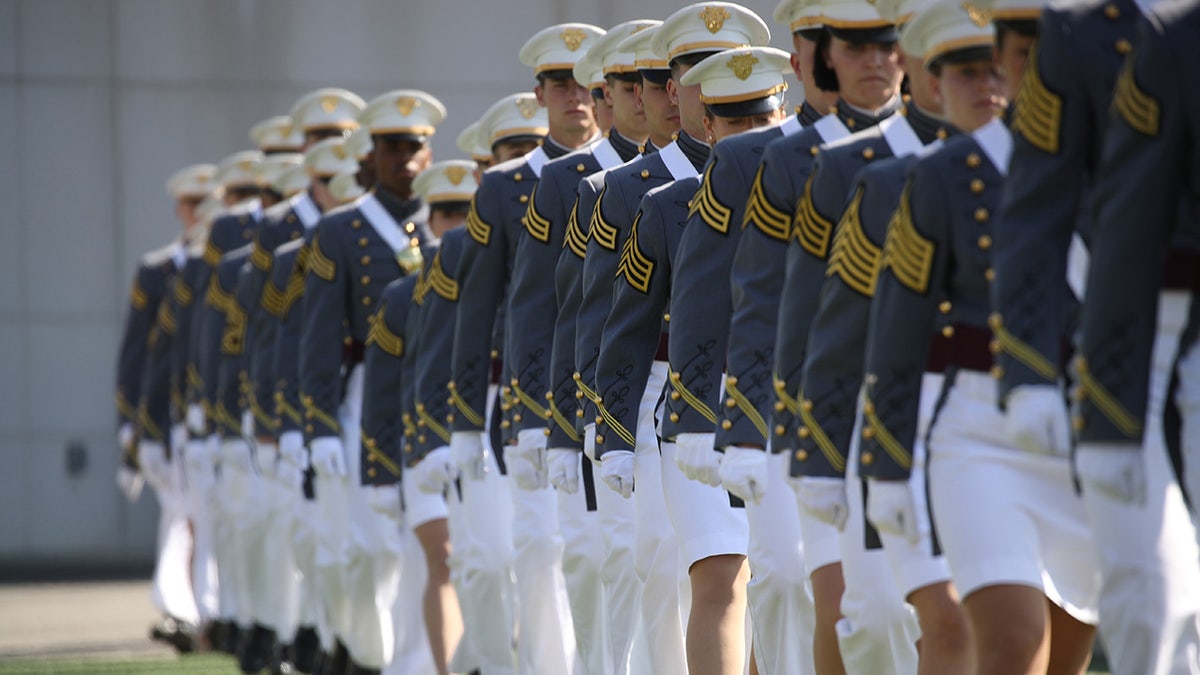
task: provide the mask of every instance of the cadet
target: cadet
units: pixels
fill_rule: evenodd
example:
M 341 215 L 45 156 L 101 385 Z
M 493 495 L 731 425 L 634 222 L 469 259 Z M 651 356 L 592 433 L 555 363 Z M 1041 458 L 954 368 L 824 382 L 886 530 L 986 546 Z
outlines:
M 449 389 L 455 404 L 451 450 L 456 464 L 470 480 L 482 478 L 485 456 L 482 435 L 491 363 L 500 353 L 492 348 L 504 342 L 503 331 L 498 319 L 512 294 L 508 286 L 520 239 L 525 235 L 524 219 L 533 190 L 547 161 L 594 142 L 597 132 L 585 92 L 570 70 L 603 31 L 587 24 L 563 24 L 543 29 L 527 41 L 520 51 L 520 62 L 533 69 L 539 82 L 534 91 L 540 104 L 547 109 L 549 131 L 540 148 L 523 157 L 495 165 L 483 175 L 473 203 L 457 277 L 460 293 Z M 546 489 L 512 491 L 514 566 L 521 620 L 518 669 L 551 672 L 568 671 L 576 658 L 565 593 L 557 531 L 553 493 Z M 507 474 L 506 461 L 495 447 L 500 472 Z M 501 372 L 506 380 L 511 364 L 504 363 Z M 530 395 L 544 393 L 544 387 Z
M 459 495 L 459 504 L 449 512 L 451 540 L 458 572 L 458 597 L 465 624 L 464 643 L 469 645 L 478 666 L 485 672 L 513 672 L 514 590 L 512 576 L 512 500 L 506 478 L 500 477 L 492 447 L 493 438 L 499 446 L 498 436 L 490 434 L 483 439 L 488 470 L 480 480 L 455 480 L 458 473 L 448 445 L 431 448 L 412 471 L 421 490 L 440 493 L 453 488 Z M 428 275 L 436 279 L 436 293 L 425 293 L 421 313 L 422 321 L 435 336 L 425 340 L 417 371 L 419 399 L 426 409 L 426 416 L 449 426 L 454 419 L 452 398 L 446 400 L 448 409 L 439 415 L 439 400 L 432 397 L 447 394 L 460 287 L 456 274 L 467 231 L 455 230 L 445 237 Z M 473 155 L 487 153 L 490 161 L 508 161 L 536 149 L 547 130 L 547 115 L 532 92 L 506 96 L 491 106 L 479 120 Z M 498 387 L 491 383 L 485 408 L 491 418 Z M 494 433 L 500 430 L 490 423 L 484 425 Z
M 1083 672 L 1089 659 L 1095 618 L 1096 573 L 1081 501 L 1072 493 L 1066 459 L 1020 454 L 1001 420 L 991 376 L 993 335 L 988 327 L 992 234 L 988 216 L 999 204 L 1012 144 L 1010 133 L 998 117 L 1002 103 L 1000 81 L 991 70 L 951 61 L 938 64 L 938 51 L 959 43 L 982 44 L 975 30 L 965 36 L 953 28 L 925 56 L 939 71 L 938 86 L 947 120 L 963 132 L 913 163 L 880 255 L 867 350 L 860 473 L 869 479 L 868 512 L 881 528 L 917 542 L 926 528 L 910 481 L 923 375 L 933 335 L 949 336 L 947 375 L 928 434 L 930 501 L 940 541 L 972 629 L 976 666 L 981 674 L 1023 672 Z M 905 481 L 900 489 L 884 488 L 884 481 Z M 954 17 L 961 7 L 944 8 Z
M 456 139 L 456 146 L 461 152 L 470 157 L 476 164 L 476 173 L 481 174 L 491 165 L 492 157 L 488 144 L 480 136 L 482 120 L 478 120 L 467 126 Z
M 305 439 L 310 449 L 324 536 L 335 563 L 327 570 L 333 583 L 343 583 L 346 611 L 339 626 L 351 661 L 357 668 L 380 669 L 392 660 L 391 643 L 385 636 L 391 625 L 390 608 L 395 598 L 375 580 L 397 573 L 395 551 L 399 543 L 393 520 L 379 513 L 388 504 L 399 506 L 391 489 L 360 488 L 359 444 L 362 395 L 362 350 L 367 335 L 369 314 L 385 285 L 397 277 L 418 271 L 407 256 L 427 238 L 425 205 L 411 193 L 412 180 L 431 163 L 428 139 L 446 115 L 442 103 L 422 91 L 396 90 L 374 98 L 361 112 L 359 121 L 371 131 L 377 177 L 374 191 L 349 207 L 321 219 L 313 235 L 305 279 L 299 375 L 301 400 L 305 413 Z M 327 586 L 331 599 L 340 595 Z
M 993 300 L 999 326 L 1000 399 L 1019 448 L 1040 455 L 1065 456 L 1071 452 L 1063 368 L 1076 318 L 1075 297 L 1084 298 L 1084 243 L 1092 238 L 1089 219 L 1080 217 L 1077 205 L 1086 200 L 1102 152 L 1115 82 L 1134 41 L 1139 4 L 1121 1 L 1049 9 L 1041 16 L 1040 31 L 1046 37 L 1033 52 L 1013 115 L 1014 146 L 1012 167 L 996 232 L 996 282 Z M 1200 579 L 1194 549 L 1159 544 L 1189 540 L 1187 511 L 1167 461 L 1163 435 L 1153 429 L 1143 436 L 1151 452 L 1124 455 L 1128 462 L 1112 461 L 1120 455 L 1085 444 L 1077 456 L 1084 502 L 1102 568 L 1101 628 L 1115 672 L 1151 672 L 1170 667 L 1173 655 L 1196 650 Z M 1137 466 L 1147 478 L 1150 498 L 1145 504 L 1128 504 L 1087 481 L 1095 473 L 1121 472 Z M 1186 293 L 1191 264 L 1186 255 L 1164 271 L 1164 288 Z M 1177 334 L 1186 320 L 1183 306 L 1165 304 L 1159 332 Z M 1170 379 L 1171 347 L 1165 347 L 1155 391 L 1163 391 Z M 1131 389 L 1112 394 L 1141 398 Z M 1120 331 L 1128 330 L 1128 316 L 1122 314 Z M 1145 392 L 1143 374 L 1136 389 Z
M 1159 6 L 1139 19 L 1135 45 L 1117 79 L 1113 104 L 1095 174 L 1090 266 L 1079 353 L 1075 361 L 1078 444 L 1074 461 L 1099 549 L 1103 582 L 1101 593 L 1101 633 L 1114 672 L 1187 672 L 1197 666 L 1197 550 L 1189 537 L 1176 483 L 1180 448 L 1194 515 L 1200 492 L 1200 418 L 1200 371 L 1195 338 L 1200 324 L 1200 222 L 1195 211 L 1200 184 L 1190 169 L 1197 159 L 1195 85 L 1182 85 L 1177 75 L 1196 67 L 1197 3 L 1191 2 Z M 1045 37 L 1038 48 L 1041 64 L 1052 55 Z M 1164 460 L 1169 447 L 1175 475 Z

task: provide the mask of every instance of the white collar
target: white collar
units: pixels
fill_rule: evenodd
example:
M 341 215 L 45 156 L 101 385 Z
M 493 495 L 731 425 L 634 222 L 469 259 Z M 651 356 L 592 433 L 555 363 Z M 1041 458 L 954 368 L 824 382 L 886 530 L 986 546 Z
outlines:
M 889 117 L 879 123 L 878 127 L 884 139 L 888 144 L 894 157 L 902 157 L 912 154 L 924 146 L 903 115 L 897 114 Z
M 997 117 L 976 130 L 971 134 L 997 170 L 1003 176 L 1007 175 L 1013 145 L 1011 133 L 1001 119 Z

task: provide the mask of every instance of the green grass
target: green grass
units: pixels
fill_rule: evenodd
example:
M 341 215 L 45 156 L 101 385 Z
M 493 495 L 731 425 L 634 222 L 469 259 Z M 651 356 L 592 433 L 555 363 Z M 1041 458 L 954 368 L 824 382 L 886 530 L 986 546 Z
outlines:
M 123 660 L 99 657 L 83 658 L 78 657 L 12 661 L 0 661 L 0 675 L 158 675 L 162 674 L 219 675 L 233 675 L 240 672 L 230 656 L 222 654 L 207 654 L 203 655 L 191 655 L 175 658 L 137 658 Z

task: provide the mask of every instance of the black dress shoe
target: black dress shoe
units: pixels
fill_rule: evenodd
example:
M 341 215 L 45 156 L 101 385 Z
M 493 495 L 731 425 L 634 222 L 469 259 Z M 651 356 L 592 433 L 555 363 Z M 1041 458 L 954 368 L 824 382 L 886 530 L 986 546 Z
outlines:
M 349 667 L 345 670 L 345 675 L 381 675 L 381 670 L 376 668 L 366 668 L 358 665 L 351 660 Z
M 168 617 L 153 626 L 150 633 L 151 639 L 168 644 L 174 648 L 180 653 L 189 653 L 196 650 L 196 628 L 190 624 L 172 617 Z
M 257 673 L 266 668 L 270 664 L 274 650 L 276 638 L 275 631 L 260 624 L 255 623 L 251 629 L 242 631 L 237 655 L 239 666 L 243 673 Z
M 222 639 L 217 649 L 228 654 L 236 656 L 242 630 L 236 622 L 230 621 L 224 623 L 225 627 L 222 633 Z
M 290 644 L 276 642 L 272 651 L 272 656 L 270 662 L 267 667 L 268 672 L 272 675 L 291 675 L 298 672 L 295 667 L 292 661 L 292 649 Z
M 350 662 L 348 650 L 340 639 L 336 641 L 336 647 L 334 652 L 326 654 L 322 670 L 318 671 L 321 675 L 344 675 Z
M 298 629 L 292 643 L 291 662 L 300 673 L 311 673 L 315 672 L 317 657 L 320 650 L 320 641 L 315 629 L 309 625 Z

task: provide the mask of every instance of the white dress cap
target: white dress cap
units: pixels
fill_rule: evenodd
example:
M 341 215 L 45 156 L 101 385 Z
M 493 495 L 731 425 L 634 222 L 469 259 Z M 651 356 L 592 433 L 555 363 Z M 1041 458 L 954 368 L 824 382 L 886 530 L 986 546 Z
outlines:
M 401 134 L 424 138 L 434 135 L 437 126 L 446 118 L 446 109 L 439 100 L 423 91 L 408 89 L 400 89 L 387 92 L 369 102 L 358 118 L 360 124 L 369 129 L 371 135 L 382 135 Z
M 661 21 L 647 20 L 634 20 L 619 24 L 611 28 L 601 37 L 592 44 L 587 53 L 588 60 L 600 64 L 603 75 L 633 73 L 637 71 L 635 51 L 621 48 L 622 43 L 628 38 L 644 30 L 661 25 Z
M 532 93 L 519 93 L 504 97 L 491 106 L 484 114 L 480 121 L 480 141 L 490 148 L 500 141 L 517 136 L 545 136 L 549 131 L 547 113 Z
M 338 202 L 343 204 L 354 200 L 365 194 L 365 190 L 357 181 L 356 171 L 346 171 L 336 174 L 329 182 L 329 191 L 332 197 Z
M 309 93 L 300 99 L 294 106 L 290 114 L 294 126 L 303 133 L 330 129 L 351 130 L 358 126 L 356 118 L 365 106 L 363 99 L 348 90 L 337 88 L 322 88 Z
M 519 51 L 519 59 L 522 64 L 533 69 L 535 74 L 555 70 L 573 70 L 574 66 L 587 52 L 596 39 L 604 35 L 605 31 L 597 26 L 581 23 L 565 23 L 544 28 L 529 39 Z
M 344 138 L 336 137 L 323 139 L 309 147 L 305 153 L 304 158 L 305 169 L 309 177 L 325 179 L 345 171 L 357 172 L 358 168 L 358 161 L 346 150 Z
M 453 202 L 470 201 L 478 187 L 475 176 L 476 168 L 474 162 L 465 160 L 449 160 L 432 164 L 415 178 L 412 185 L 413 193 L 421 198 L 426 204 L 436 204 L 442 202 Z
M 688 53 L 719 51 L 732 48 L 751 46 L 766 46 L 770 40 L 770 32 L 766 23 L 754 12 L 740 5 L 724 2 L 705 2 L 687 6 L 668 17 L 659 28 L 653 41 L 653 51 L 669 61 Z
M 345 137 L 345 146 L 347 154 L 361 162 L 369 155 L 373 148 L 369 129 L 361 126 Z
M 267 156 L 259 166 L 260 172 L 264 185 L 282 194 L 285 192 L 278 188 L 279 181 L 284 174 L 290 170 L 303 166 L 304 155 L 300 153 L 277 153 Z
M 184 168 L 177 171 L 169 177 L 166 183 L 167 192 L 175 199 L 194 198 L 202 198 L 210 194 L 217 185 L 215 178 L 217 170 L 216 164 L 196 164 Z
M 940 0 L 917 14 L 908 23 L 901 35 L 900 44 L 905 53 L 924 58 L 927 66 L 949 53 L 961 50 L 984 48 L 989 50 L 994 44 L 994 29 L 988 16 L 972 10 L 970 3 L 959 0 Z
M 250 186 L 259 188 L 263 183 L 259 168 L 265 156 L 260 150 L 250 150 L 233 153 L 219 162 L 216 175 L 216 181 L 227 190 L 233 188 Z
M 481 139 L 482 119 L 471 124 L 459 134 L 456 140 L 456 146 L 460 151 L 478 161 L 490 162 L 492 158 L 488 144 Z
M 790 72 L 790 54 L 771 47 L 749 47 L 726 50 L 705 59 L 684 74 L 680 82 L 683 86 L 700 85 L 702 102 L 711 105 L 740 103 L 768 98 L 787 89 L 784 72 Z
M 302 145 L 304 138 L 300 130 L 292 124 L 292 117 L 285 115 L 281 115 L 268 118 L 254 125 L 250 131 L 250 137 L 259 149 L 265 153 L 280 152 L 297 152 Z
M 774 12 L 773 17 L 776 23 L 789 26 L 790 30 L 793 34 L 797 31 L 818 28 L 822 26 L 821 4 L 820 0 L 781 0 Z
M 283 171 L 273 186 L 276 192 L 280 193 L 286 199 L 307 188 L 310 182 L 310 179 L 303 164 L 303 155 L 301 155 L 301 162 L 294 166 L 290 167 Z

